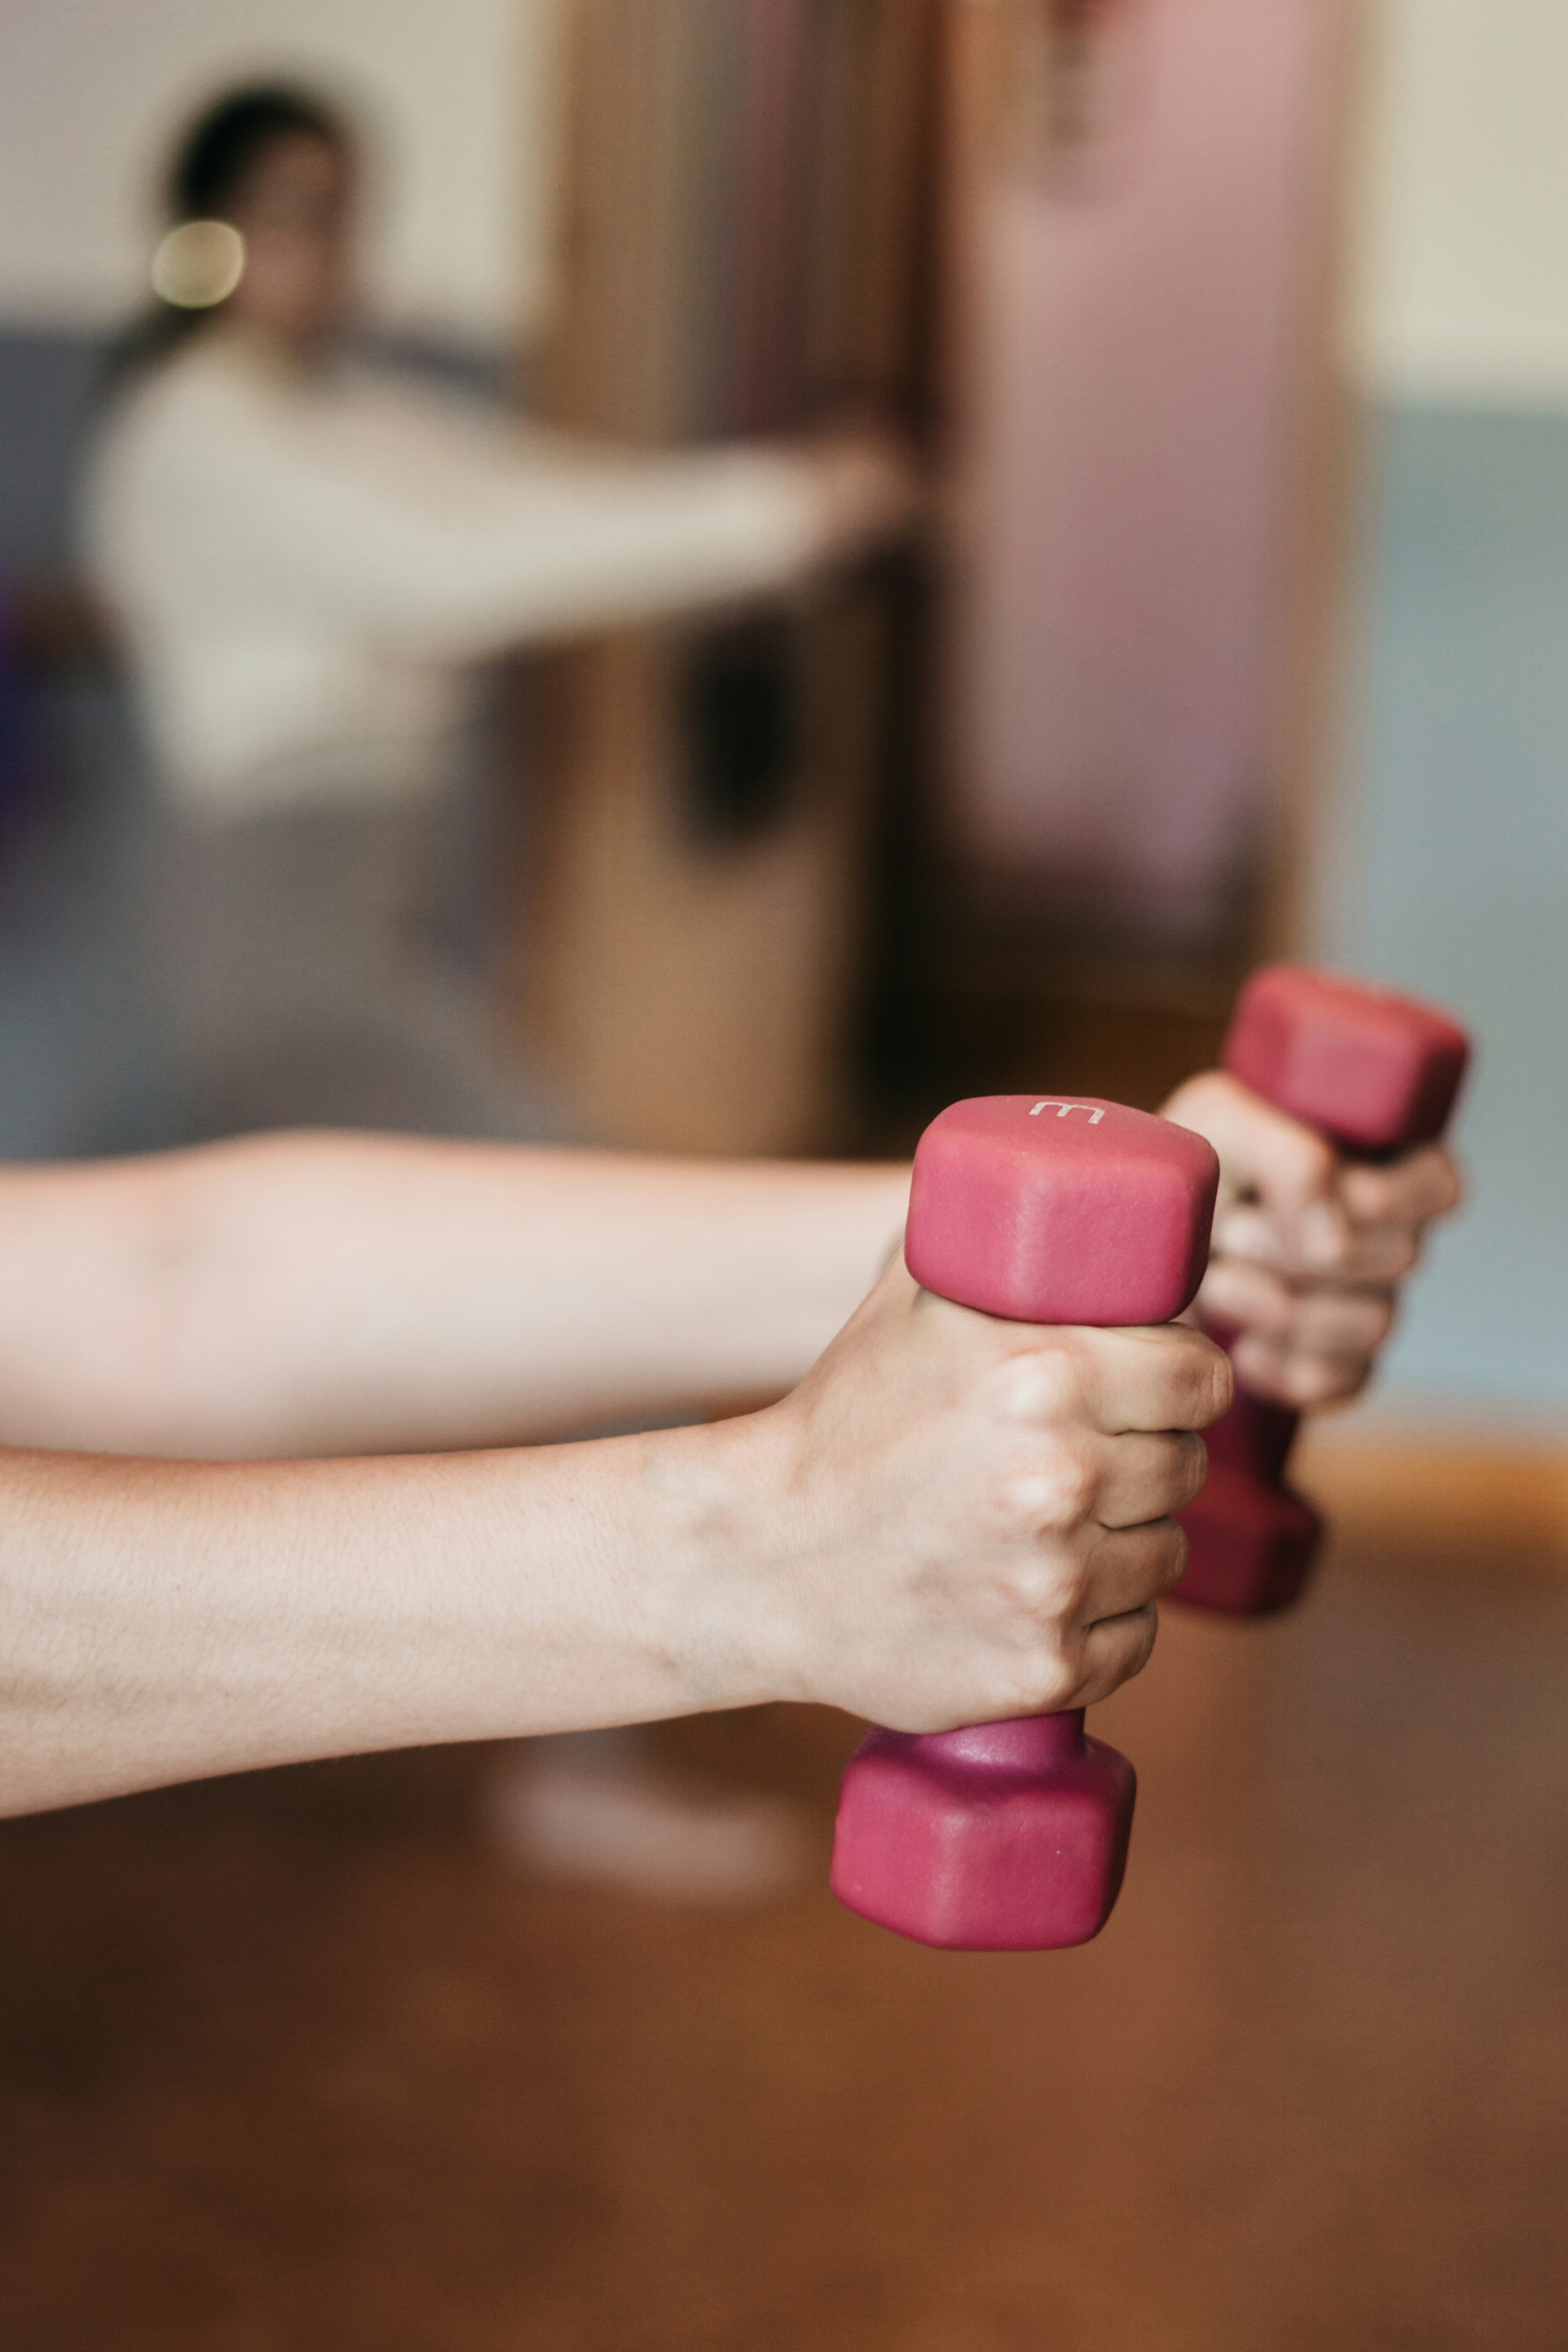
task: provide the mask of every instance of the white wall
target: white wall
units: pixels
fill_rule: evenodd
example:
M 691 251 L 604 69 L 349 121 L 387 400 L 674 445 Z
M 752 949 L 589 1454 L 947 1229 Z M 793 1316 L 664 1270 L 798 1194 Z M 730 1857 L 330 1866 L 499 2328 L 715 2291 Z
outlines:
M 92 324 L 121 315 L 144 287 L 155 177 L 169 140 L 195 106 L 232 80 L 257 73 L 292 72 L 354 100 L 385 137 L 387 203 L 373 245 L 374 290 L 393 319 L 489 340 L 529 329 L 543 301 L 552 15 L 548 0 L 0 0 L 0 320 L 10 325 Z
M 0 0 L 0 322 L 92 324 L 121 314 L 142 285 L 152 182 L 169 135 L 193 105 L 231 77 L 280 68 L 322 78 L 361 96 L 387 131 L 389 207 L 377 253 L 376 289 L 394 317 L 489 339 L 533 326 L 546 294 L 552 0 Z M 1384 396 L 1568 404 L 1568 0 L 1368 0 L 1371 54 L 1357 215 L 1363 230 L 1348 331 L 1354 373 Z
M 1369 78 L 1359 194 L 1360 260 L 1349 328 L 1354 373 L 1370 391 L 1390 398 L 1512 404 L 1568 404 L 1568 0 L 1370 0 Z

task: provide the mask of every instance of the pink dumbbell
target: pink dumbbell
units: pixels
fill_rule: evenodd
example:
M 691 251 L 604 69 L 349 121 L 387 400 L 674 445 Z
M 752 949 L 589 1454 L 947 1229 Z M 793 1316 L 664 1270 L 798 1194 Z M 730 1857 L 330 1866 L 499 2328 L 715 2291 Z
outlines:
M 1465 1073 L 1469 1049 L 1465 1032 L 1440 1012 L 1412 999 L 1308 969 L 1282 964 L 1261 969 L 1244 990 L 1223 1050 L 1226 1068 L 1266 1100 L 1322 1133 L 1348 1156 L 1376 1160 L 1440 1136 Z M 1205 1433 L 1211 1469 L 1203 1493 L 1180 1516 L 1189 1538 L 1189 1566 L 1172 1597 L 1223 1613 L 1255 1616 L 1283 1607 L 1299 1596 L 1310 1575 L 1322 1533 L 1319 1516 L 1285 1481 L 1299 1415 L 1239 1390 L 1230 1412 Z
M 1219 1163 L 1205 1140 L 1171 1123 L 1111 1103 L 1022 1096 L 975 1098 L 950 1107 L 924 1131 L 916 1152 L 905 1247 L 909 1270 L 928 1290 L 984 1313 L 1022 1322 L 1104 1326 L 1165 1322 L 1193 1297 L 1206 1261 Z M 1105 1924 L 1121 1883 L 1135 1790 L 1133 1769 L 1117 1751 L 1085 1736 L 1081 1708 L 927 1736 L 873 1729 L 852 1759 L 841 1790 L 830 1883 L 844 1904 L 879 1924 L 930 1945 L 969 1949 L 1047 1949 L 1087 1941 Z

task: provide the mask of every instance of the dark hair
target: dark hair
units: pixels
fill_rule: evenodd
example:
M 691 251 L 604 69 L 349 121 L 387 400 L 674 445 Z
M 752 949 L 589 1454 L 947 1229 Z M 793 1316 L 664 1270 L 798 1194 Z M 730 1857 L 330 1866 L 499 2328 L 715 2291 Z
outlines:
M 173 225 L 188 219 L 221 217 L 258 161 L 276 142 L 294 136 L 313 137 L 343 151 L 352 144 L 345 120 L 327 102 L 301 89 L 279 85 L 253 87 L 236 91 L 214 105 L 191 127 L 173 158 L 166 179 L 166 211 Z
M 346 153 L 353 142 L 347 119 L 327 101 L 302 89 L 279 84 L 250 86 L 232 92 L 210 106 L 190 127 L 173 155 L 164 183 L 164 212 L 172 226 L 187 220 L 222 218 L 258 163 L 275 144 L 298 135 L 318 139 Z M 100 372 L 99 397 L 112 397 L 132 377 L 173 353 L 202 322 L 205 313 L 156 299 L 110 345 Z

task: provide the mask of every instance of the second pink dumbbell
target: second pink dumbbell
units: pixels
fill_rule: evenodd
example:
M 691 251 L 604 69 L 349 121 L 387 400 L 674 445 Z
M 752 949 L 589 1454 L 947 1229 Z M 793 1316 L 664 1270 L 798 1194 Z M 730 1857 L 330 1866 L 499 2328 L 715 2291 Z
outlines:
M 1375 1160 L 1439 1137 L 1447 1124 L 1467 1066 L 1469 1040 L 1447 1014 L 1417 1000 L 1306 967 L 1279 964 L 1257 971 L 1243 992 L 1222 1052 L 1226 1068 L 1264 1099 L 1327 1137 L 1344 1156 Z M 1203 1493 L 1179 1516 L 1189 1538 L 1189 1565 L 1170 1597 L 1227 1615 L 1262 1615 L 1286 1606 L 1300 1595 L 1310 1573 L 1323 1533 L 1318 1514 L 1287 1482 L 1288 1457 L 1298 1428 L 1298 1413 L 1238 1388 L 1232 1409 L 1205 1433 L 1211 1469 Z
M 1166 1121 L 1104 1101 L 1008 1095 L 954 1104 L 924 1131 L 916 1156 L 904 1252 L 910 1273 L 928 1289 L 978 1311 L 1023 1322 L 1104 1326 L 1165 1322 L 1180 1313 L 1194 1294 L 1205 1265 L 1219 1163 L 1205 1140 Z M 1047 1949 L 1088 1941 L 1108 1918 L 1121 1881 L 1136 1785 L 1131 1767 L 1116 1750 L 1085 1736 L 1081 1709 L 925 1736 L 874 1729 L 849 1763 L 839 1801 L 831 1885 L 847 1906 L 926 1944 L 965 1949 Z

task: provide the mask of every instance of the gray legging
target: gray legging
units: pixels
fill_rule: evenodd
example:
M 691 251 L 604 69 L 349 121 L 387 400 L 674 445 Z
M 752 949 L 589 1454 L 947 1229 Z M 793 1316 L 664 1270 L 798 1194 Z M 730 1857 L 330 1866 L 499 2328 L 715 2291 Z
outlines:
M 129 1140 L 162 1146 L 281 1126 L 351 1127 L 509 1140 L 564 1140 L 567 1128 L 541 1088 L 499 1052 L 479 982 L 438 949 L 434 933 L 435 878 L 441 867 L 438 802 L 385 804 L 347 802 L 216 819 L 166 812 L 159 820 L 147 897 L 145 982 L 157 1043 L 154 1082 Z

